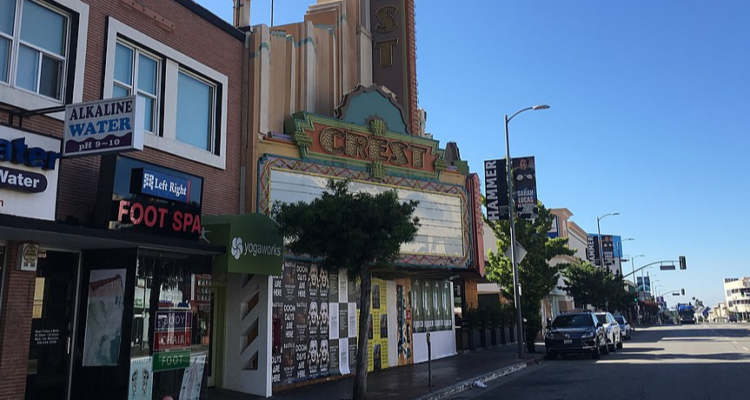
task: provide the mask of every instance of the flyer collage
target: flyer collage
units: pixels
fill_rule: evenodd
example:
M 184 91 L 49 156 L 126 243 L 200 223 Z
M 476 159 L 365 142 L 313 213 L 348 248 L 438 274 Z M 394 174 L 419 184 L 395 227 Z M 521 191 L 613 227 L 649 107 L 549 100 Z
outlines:
M 287 260 L 284 265 L 282 276 L 273 278 L 273 325 L 272 380 L 274 388 L 333 375 L 348 374 L 354 370 L 356 361 L 359 285 L 349 279 L 344 271 L 330 273 L 313 263 Z M 380 369 L 388 367 L 386 281 L 373 278 L 372 331 L 368 333 L 369 347 L 368 370 Z

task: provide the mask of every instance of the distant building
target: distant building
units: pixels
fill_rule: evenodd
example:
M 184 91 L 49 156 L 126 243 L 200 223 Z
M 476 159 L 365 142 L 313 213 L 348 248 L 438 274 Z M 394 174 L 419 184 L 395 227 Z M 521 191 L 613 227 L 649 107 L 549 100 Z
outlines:
M 725 303 L 728 311 L 728 315 L 736 315 L 739 320 L 747 320 L 750 316 L 750 277 L 745 277 L 741 278 L 724 278 L 724 285 Z

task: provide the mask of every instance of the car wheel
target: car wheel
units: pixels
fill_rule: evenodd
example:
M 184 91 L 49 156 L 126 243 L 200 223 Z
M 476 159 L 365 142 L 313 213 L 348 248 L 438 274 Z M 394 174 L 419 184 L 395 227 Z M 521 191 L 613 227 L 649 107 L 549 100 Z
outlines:
M 632 336 L 630 332 L 628 332 L 626 338 L 628 340 L 632 340 Z
M 621 349 L 623 348 L 623 344 L 622 341 L 619 341 L 616 346 L 617 349 Z
M 600 353 L 604 355 L 610 354 L 609 353 L 609 346 L 607 343 L 606 339 L 605 338 L 604 344 L 605 345 L 601 347 L 601 349 Z
M 599 359 L 600 357 L 600 347 L 596 345 L 592 352 L 591 357 L 592 355 L 592 359 Z

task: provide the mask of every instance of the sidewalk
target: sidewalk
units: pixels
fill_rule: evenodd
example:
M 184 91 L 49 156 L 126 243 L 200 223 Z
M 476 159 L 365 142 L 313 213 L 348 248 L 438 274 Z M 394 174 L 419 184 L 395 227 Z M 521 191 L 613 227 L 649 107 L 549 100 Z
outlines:
M 385 400 L 389 399 L 398 400 L 405 399 L 438 400 L 471 388 L 475 380 L 487 381 L 510 374 L 540 361 L 544 354 L 544 346 L 537 343 L 537 353 L 528 355 L 525 360 L 519 360 L 517 345 L 497 347 L 440 359 L 432 362 L 432 387 L 428 387 L 428 362 L 414 365 L 390 368 L 369 373 L 367 396 L 371 399 Z M 353 376 L 342 379 L 311 385 L 274 394 L 273 398 L 293 400 L 338 400 L 351 399 L 353 383 Z M 211 400 L 253 400 L 261 397 L 233 392 L 221 389 L 209 389 L 207 397 Z

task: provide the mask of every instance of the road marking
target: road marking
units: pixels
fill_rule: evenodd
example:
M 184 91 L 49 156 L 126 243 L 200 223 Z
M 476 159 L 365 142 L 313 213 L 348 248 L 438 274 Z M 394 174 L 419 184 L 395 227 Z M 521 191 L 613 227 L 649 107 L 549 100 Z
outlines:
M 743 346 L 743 348 L 745 351 L 749 351 L 747 350 L 749 349 Z

